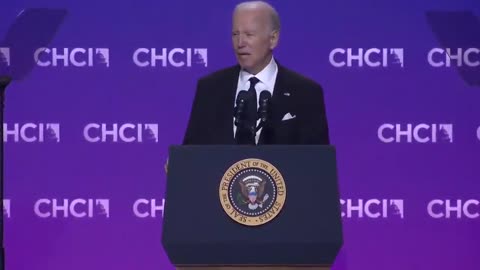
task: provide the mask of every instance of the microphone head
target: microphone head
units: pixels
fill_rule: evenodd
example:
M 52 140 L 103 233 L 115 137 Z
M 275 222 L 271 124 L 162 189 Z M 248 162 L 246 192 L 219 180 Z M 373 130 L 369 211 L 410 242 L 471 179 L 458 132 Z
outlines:
M 266 90 L 263 90 L 260 94 L 260 101 L 262 101 L 266 100 L 271 99 L 272 96 L 270 92 Z
M 239 103 L 243 101 L 244 103 L 248 98 L 248 92 L 246 90 L 242 90 L 238 93 L 236 101 L 237 106 Z
M 12 79 L 11 77 L 7 76 L 0 76 L 0 87 L 3 88 L 7 87 L 11 81 Z
M 265 123 L 269 118 L 270 105 L 270 101 L 272 96 L 270 92 L 266 90 L 263 90 L 260 94 L 259 107 L 258 112 L 258 116 L 261 120 L 261 122 Z
M 238 94 L 235 102 L 235 106 L 233 112 L 233 114 L 235 118 L 235 124 L 238 125 L 240 120 L 240 118 L 243 113 L 246 102 L 246 101 L 249 97 L 248 92 L 245 90 L 241 90 Z

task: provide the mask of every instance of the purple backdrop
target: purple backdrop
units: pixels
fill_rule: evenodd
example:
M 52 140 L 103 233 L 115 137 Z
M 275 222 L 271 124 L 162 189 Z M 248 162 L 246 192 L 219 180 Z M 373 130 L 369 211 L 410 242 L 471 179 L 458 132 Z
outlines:
M 181 143 L 198 77 L 235 63 L 230 40 L 231 11 L 238 1 L 102 1 L 18 0 L 1 4 L 0 37 L 4 37 L 20 10 L 30 7 L 67 8 L 68 15 L 47 50 L 39 53 L 38 64 L 24 80 L 12 82 L 6 94 L 6 205 L 5 209 L 7 269 L 51 270 L 82 269 L 173 269 L 161 246 L 161 230 L 165 177 L 163 166 L 169 145 Z M 319 82 L 324 88 L 332 144 L 337 147 L 340 188 L 344 215 L 345 244 L 333 269 L 479 269 L 475 262 L 480 250 L 480 117 L 480 34 L 480 3 L 476 0 L 403 2 L 347 1 L 338 2 L 313 1 L 272 1 L 281 15 L 282 29 L 276 57 L 283 64 Z M 0 65 L 14 64 L 8 58 L 14 48 L 0 47 Z M 65 47 L 69 50 L 68 61 L 60 59 Z M 152 66 L 152 47 L 157 59 Z M 43 31 L 40 25 L 31 32 Z

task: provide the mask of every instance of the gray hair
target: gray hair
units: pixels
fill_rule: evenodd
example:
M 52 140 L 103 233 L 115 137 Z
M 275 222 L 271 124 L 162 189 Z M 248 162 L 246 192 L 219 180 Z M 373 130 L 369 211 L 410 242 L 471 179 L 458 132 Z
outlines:
M 269 12 L 271 22 L 272 30 L 276 31 L 280 31 L 280 19 L 278 13 L 273 6 L 272 6 L 268 3 L 264 1 L 246 1 L 248 2 L 243 2 L 238 4 L 234 9 L 234 13 L 238 10 L 244 8 L 248 8 L 252 9 L 257 8 L 264 8 Z

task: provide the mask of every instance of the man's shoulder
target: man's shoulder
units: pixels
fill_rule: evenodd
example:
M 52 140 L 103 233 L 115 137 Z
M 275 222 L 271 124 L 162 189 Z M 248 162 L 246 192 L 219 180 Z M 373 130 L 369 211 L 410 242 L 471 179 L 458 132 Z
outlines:
M 279 66 L 279 71 L 283 73 L 283 75 L 282 75 L 289 84 L 294 85 L 301 88 L 302 89 L 318 89 L 322 90 L 322 87 L 320 83 L 307 76 L 300 73 L 284 66 Z

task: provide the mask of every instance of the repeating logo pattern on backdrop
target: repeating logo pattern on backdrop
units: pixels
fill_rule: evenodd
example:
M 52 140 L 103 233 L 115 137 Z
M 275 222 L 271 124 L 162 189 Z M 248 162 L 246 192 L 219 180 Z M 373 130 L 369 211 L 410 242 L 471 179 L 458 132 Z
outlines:
M 141 218 L 155 218 L 159 216 L 158 212 L 161 212 L 161 218 L 164 215 L 165 199 L 157 200 L 159 199 L 152 199 L 140 198 L 135 201 L 133 205 L 133 212 L 136 217 Z
M 252 226 L 264 224 L 274 219 L 282 207 L 269 200 L 272 189 L 264 188 L 263 192 L 254 190 L 260 190 L 260 180 L 255 180 L 243 174 L 249 174 L 243 168 L 244 173 L 239 175 L 239 170 L 235 173 L 237 180 L 235 185 L 240 186 L 247 182 L 242 192 L 241 187 L 231 189 L 233 195 L 228 195 L 227 200 L 221 199 L 222 206 L 229 216 L 238 223 Z M 42 198 L 36 200 L 33 206 L 33 214 L 42 219 L 52 218 L 56 219 L 81 218 L 111 218 L 110 211 L 112 203 L 110 199 L 77 198 L 73 199 Z M 376 198 L 364 199 L 340 198 L 341 218 L 349 220 L 365 219 L 374 220 L 402 220 L 407 218 L 404 199 L 380 199 Z M 433 199 L 422 205 L 416 205 L 414 209 L 424 209 L 426 217 L 437 220 L 451 219 L 480 220 L 480 199 L 464 198 L 462 199 Z M 164 218 L 165 198 L 158 199 L 154 198 L 138 198 L 132 204 L 131 210 L 134 217 L 141 219 L 149 219 Z M 3 216 L 8 219 L 12 217 L 12 203 L 10 199 L 3 199 Z M 234 198 L 238 197 L 230 206 L 226 206 L 230 197 Z M 126 213 L 129 209 L 118 209 L 118 213 Z M 286 189 L 277 186 L 277 194 Z M 278 175 L 276 182 L 281 182 Z M 252 217 L 258 221 L 251 221 Z M 224 193 L 220 192 L 222 199 Z M 285 198 L 285 191 L 282 196 Z M 238 205 L 233 206 L 234 202 Z
M 404 199 L 370 199 L 366 200 L 362 199 L 340 199 L 341 210 L 341 214 L 342 218 L 349 218 L 347 219 L 356 218 L 373 218 L 371 219 L 383 218 L 398 217 L 403 220 L 404 216 Z
M 38 67 L 67 67 L 71 66 L 76 67 L 85 67 L 102 66 L 109 67 L 110 65 L 109 48 L 46 48 L 42 47 L 35 50 L 34 55 L 34 60 Z
M 395 66 L 404 67 L 404 48 L 370 48 L 366 49 L 362 48 L 334 48 L 329 55 L 329 60 L 331 65 L 338 68 L 345 67 L 384 67 Z
M 372 67 L 376 68 L 399 67 L 404 68 L 405 57 L 404 48 L 335 48 L 329 52 L 328 58 L 331 65 L 336 68 L 349 67 Z M 33 59 L 38 67 L 90 67 L 99 66 L 110 67 L 110 48 L 84 48 L 80 47 L 72 48 L 52 48 L 42 47 L 36 49 L 33 53 Z M 132 57 L 133 63 L 139 67 L 172 67 L 176 68 L 198 66 L 208 68 L 208 48 L 138 48 L 133 51 Z M 435 67 L 480 67 L 480 48 L 474 47 L 468 48 L 433 48 L 427 53 L 426 58 L 430 66 Z M 0 67 L 11 66 L 11 51 L 9 47 L 0 47 Z
M 434 48 L 429 51 L 428 56 L 428 63 L 433 67 L 450 67 L 455 66 L 460 67 L 464 66 L 471 67 L 476 67 L 480 66 L 480 48 L 443 48 Z
M 464 200 L 460 199 L 452 200 L 449 199 L 445 200 L 438 199 L 434 199 L 429 202 L 427 207 L 428 213 L 432 218 L 439 219 L 449 219 L 454 218 L 458 219 L 465 218 L 472 219 L 476 219 L 480 218 L 480 201 L 475 199 Z
M 67 218 L 71 217 L 80 218 L 91 218 L 99 216 L 110 217 L 110 208 L 109 199 L 95 199 L 89 198 L 85 199 L 81 198 L 73 199 L 55 199 L 41 198 L 36 201 L 34 205 L 34 211 L 37 216 L 41 218 Z
M 139 123 L 135 124 L 131 123 L 126 123 L 122 124 L 116 123 L 89 123 L 84 127 L 83 132 L 84 139 L 88 142 L 93 143 L 102 143 L 111 142 L 116 143 L 120 142 L 133 143 L 151 142 L 158 143 L 159 136 L 158 131 L 158 124 L 148 123 L 149 124 Z
M 169 30 L 193 29 L 194 35 L 171 36 L 154 25 L 169 19 L 157 17 L 160 13 L 140 10 L 134 14 L 125 10 L 119 12 L 132 15 L 129 19 L 141 22 L 141 30 L 131 26 L 123 29 L 123 36 L 131 37 L 132 42 L 118 43 L 118 35 L 100 33 L 106 25 L 94 30 L 81 15 L 86 13 L 72 6 L 66 7 L 74 16 L 59 28 L 51 44 L 38 44 L 26 53 L 18 52 L 16 46 L 8 42 L 0 44 L 0 71 L 15 71 L 28 60 L 34 71 L 21 83 L 14 81 L 7 91 L 7 105 L 10 111 L 3 138 L 10 154 L 28 159 L 31 151 L 43 151 L 46 160 L 50 159 L 56 175 L 71 174 L 56 150 L 63 149 L 81 150 L 82 146 L 96 152 L 124 146 L 152 156 L 150 160 L 162 159 L 154 149 L 169 143 L 165 133 L 182 125 L 173 121 L 173 127 L 163 126 L 147 112 L 136 111 L 148 117 L 138 118 L 133 114 L 124 119 L 119 115 L 102 115 L 105 111 L 101 103 L 92 108 L 98 117 L 64 123 L 41 112 L 37 114 L 27 107 L 14 104 L 21 99 L 39 96 L 51 103 L 62 102 L 51 98 L 57 92 L 78 94 L 83 84 L 91 83 L 91 94 L 99 87 L 106 94 L 114 94 L 122 75 L 130 74 L 132 82 L 140 81 L 135 90 L 140 94 L 162 95 L 156 91 L 173 91 L 173 99 L 185 104 L 185 98 L 195 89 L 182 89 L 197 77 L 218 66 L 235 55 L 228 55 L 229 48 L 220 49 L 222 42 L 215 45 L 218 49 L 210 60 L 206 46 L 213 41 L 209 39 L 205 23 L 193 27 L 180 21 Z M 318 70 L 326 66 L 333 83 L 326 91 L 335 91 L 335 83 L 343 80 L 353 97 L 361 95 L 352 79 L 362 77 L 367 83 L 362 88 L 370 94 L 381 91 L 376 84 L 378 76 L 386 75 L 392 83 L 407 87 L 409 79 L 417 80 L 409 91 L 418 92 L 410 98 L 430 99 L 450 97 L 461 105 L 470 95 L 466 87 L 479 86 L 480 58 L 479 18 L 468 20 L 468 8 L 459 12 L 466 27 L 455 27 L 454 6 L 439 13 L 445 20 L 430 29 L 425 25 L 427 10 L 416 10 L 419 16 L 395 16 L 383 21 L 365 19 L 356 29 L 364 29 L 353 34 L 342 43 L 332 44 L 321 53 L 320 62 L 303 68 L 321 80 L 327 79 Z M 43 185 L 47 194 L 40 195 L 28 192 L 31 196 L 9 197 L 2 202 L 5 221 L 12 232 L 7 242 L 15 242 L 10 251 L 11 258 L 22 260 L 22 253 L 29 253 L 21 245 L 43 239 L 34 232 L 18 233 L 24 221 L 39 225 L 54 239 L 64 240 L 54 229 L 63 228 L 75 239 L 94 238 L 109 228 L 114 229 L 120 223 L 131 228 L 130 232 L 144 237 L 163 217 L 166 201 L 159 192 L 136 194 L 135 190 L 127 190 L 124 197 L 110 187 L 119 178 L 101 179 L 94 173 L 79 180 L 91 183 L 104 181 L 107 195 L 93 187 L 74 196 L 54 183 L 76 180 L 54 175 L 39 175 L 11 164 L 10 191 L 29 190 L 28 181 Z M 440 225 L 444 239 L 454 235 L 457 228 L 476 228 L 480 223 L 480 197 L 467 190 L 465 183 L 474 184 L 475 179 L 450 178 L 447 174 L 442 175 L 442 168 L 433 168 L 432 174 L 438 185 L 432 185 L 421 176 L 413 174 L 411 179 L 400 179 L 409 183 L 418 180 L 420 186 L 429 191 L 422 193 L 407 193 L 409 184 L 383 193 L 381 187 L 374 187 L 363 195 L 352 189 L 343 190 L 348 194 L 339 201 L 341 215 L 350 230 L 367 229 L 394 234 L 398 231 L 423 222 Z M 415 162 L 442 166 L 435 159 L 418 161 L 417 151 L 421 148 L 433 155 L 451 155 L 452 151 L 435 151 L 457 149 L 455 159 L 476 158 L 474 151 L 480 147 L 480 122 L 473 123 L 475 115 L 466 110 L 457 111 L 452 103 L 442 108 L 431 107 L 430 116 L 438 113 L 439 118 L 425 119 L 411 111 L 403 115 L 401 110 L 395 119 L 377 115 L 380 120 L 371 124 L 369 132 L 373 148 L 402 150 L 401 157 Z M 229 176 L 228 192 L 219 187 L 220 203 L 225 211 L 224 220 L 235 226 L 270 224 L 280 221 L 286 197 L 285 183 L 280 173 L 251 165 L 225 172 L 224 179 L 217 179 L 221 186 Z M 455 247 L 463 259 L 476 254 L 465 245 L 471 242 L 474 230 L 459 234 Z M 388 17 L 392 7 L 365 10 L 366 17 Z M 393 248 L 386 249 L 376 246 L 378 257 L 407 250 L 398 242 Z M 395 263 L 399 265 L 428 265 L 427 255 Z M 182 12 L 183 5 L 165 6 L 161 3 L 150 6 L 151 10 Z M 124 19 L 101 9 L 93 10 L 106 22 Z M 419 26 L 419 31 L 402 31 L 408 28 L 395 27 L 395 19 Z M 144 182 L 161 183 L 163 178 L 163 160 L 156 170 L 161 177 L 143 178 Z M 145 241 L 144 250 L 158 249 L 159 241 Z M 166 258 L 162 258 L 155 263 L 159 269 L 172 267 Z M 121 268 L 124 263 L 111 256 L 97 256 L 96 260 L 114 260 Z M 72 21 L 82 35 L 73 35 L 78 41 L 65 39 L 72 35 Z M 52 21 L 46 20 L 36 27 L 46 33 Z M 342 181 L 360 183 L 365 176 L 358 175 Z M 339 268 L 353 267 L 352 261 L 339 260 Z M 68 88 L 49 89 L 55 79 Z M 201 8 L 193 12 L 197 19 L 208 16 Z M 391 97 L 385 91 L 377 99 L 389 103 Z M 443 166 L 458 166 L 448 169 L 465 169 L 461 161 Z M 472 264 L 471 260 L 459 260 L 459 269 Z M 176 106 L 167 102 L 165 108 L 155 108 L 161 113 Z M 105 169 L 117 170 L 114 158 Z M 67 247 L 61 253 L 67 256 L 76 251 Z M 147 83 L 153 80 L 159 84 L 155 91 Z M 355 11 L 341 9 L 334 17 Z M 371 250 L 359 251 L 359 256 L 370 256 Z M 459 112 L 458 123 L 451 120 L 455 111 Z M 296 58 L 295 54 L 286 54 L 286 62 Z M 49 112 L 64 114 L 61 119 L 69 119 L 69 112 Z M 157 31 L 158 38 L 150 38 L 147 34 Z M 411 37 L 411 42 L 391 43 Z M 106 248 L 115 251 L 116 247 L 105 243 Z M 405 9 L 394 11 L 395 15 L 405 13 Z M 375 26 L 389 30 L 375 32 Z M 302 46 L 314 52 L 317 47 Z M 306 30 L 315 34 L 316 26 Z M 145 252 L 139 248 L 136 252 L 142 256 Z M 111 89 L 103 89 L 104 85 L 112 85 Z M 147 164 L 131 164 L 143 168 Z M 474 192 L 477 185 L 468 185 Z M 249 256 L 247 251 L 237 256 Z M 419 9 L 410 4 L 409 10 Z M 349 130 L 348 124 L 340 127 Z M 425 227 L 427 231 L 437 226 Z M 285 198 L 279 202 L 282 192 Z M 227 55 L 218 55 L 223 50 Z M 462 84 L 458 77 L 467 83 Z
M 396 124 L 386 123 L 379 126 L 377 134 L 379 140 L 384 143 L 439 143 L 444 142 L 449 143 L 453 143 L 453 124 L 427 124 L 423 123 L 419 124 Z
M 156 66 L 166 67 L 170 66 L 178 68 L 181 67 L 191 67 L 195 65 L 206 67 L 208 66 L 208 48 L 175 48 L 171 49 L 163 48 L 139 48 L 134 51 L 133 56 L 133 62 L 139 67 L 158 67 Z
M 6 143 L 14 142 L 15 143 L 24 142 L 29 143 L 33 143 L 37 142 L 41 143 L 46 142 L 60 142 L 60 123 L 22 123 L 24 124 L 16 123 L 10 124 L 5 122 L 3 125 L 4 134 L 3 135 L 3 141 Z
M 158 124 L 152 123 L 89 123 L 84 126 L 82 131 L 84 140 L 91 143 L 117 143 L 121 142 L 128 143 L 138 143 L 149 142 L 158 143 L 159 139 L 159 128 Z M 424 123 L 416 124 L 409 123 L 405 124 L 393 123 L 384 123 L 379 126 L 377 130 L 377 136 L 380 142 L 385 143 L 454 143 L 454 135 L 453 124 L 428 124 Z M 3 123 L 4 132 L 3 141 L 6 143 L 37 143 L 54 142 L 59 143 L 61 140 L 61 123 L 41 123 Z M 480 126 L 475 129 L 475 136 L 480 142 Z

